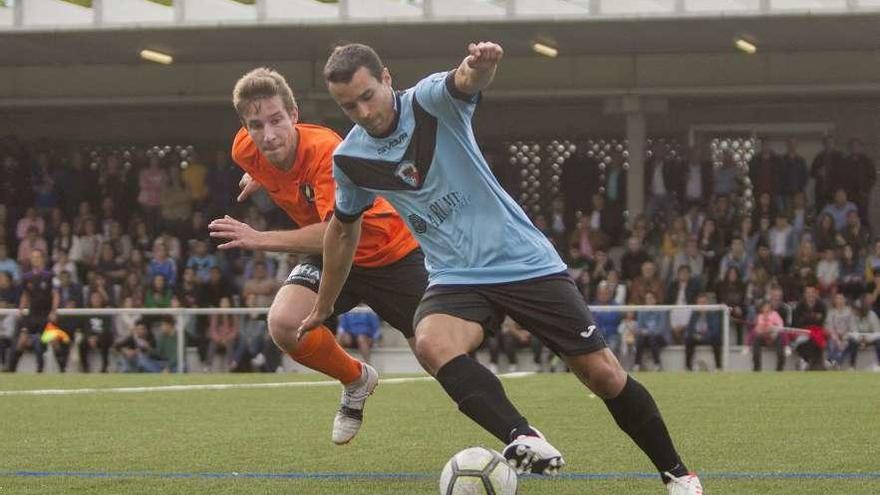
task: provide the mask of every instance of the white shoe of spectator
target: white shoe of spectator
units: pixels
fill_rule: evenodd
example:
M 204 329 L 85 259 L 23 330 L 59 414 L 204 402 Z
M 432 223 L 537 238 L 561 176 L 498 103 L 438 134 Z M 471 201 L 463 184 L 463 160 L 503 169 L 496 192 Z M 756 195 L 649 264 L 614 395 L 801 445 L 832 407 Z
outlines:
M 663 473 L 669 480 L 666 485 L 669 495 L 703 495 L 704 492 L 699 479 L 696 474 L 692 473 L 681 477 L 675 477 L 668 473 Z
M 350 442 L 357 434 L 363 422 L 363 411 L 366 400 L 373 392 L 378 384 L 380 374 L 371 366 L 362 362 L 362 375 L 358 380 L 344 387 L 339 409 L 335 416 L 333 425 L 332 436 L 333 443 L 340 445 Z

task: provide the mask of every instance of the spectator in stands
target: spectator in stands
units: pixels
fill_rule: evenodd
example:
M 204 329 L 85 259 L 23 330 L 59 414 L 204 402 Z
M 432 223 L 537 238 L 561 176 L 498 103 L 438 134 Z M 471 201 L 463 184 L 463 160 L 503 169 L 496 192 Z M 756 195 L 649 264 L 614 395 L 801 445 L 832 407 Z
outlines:
M 58 284 L 57 289 L 59 294 L 61 307 L 75 307 L 79 308 L 83 307 L 84 301 L 84 296 L 83 287 L 73 277 L 73 272 L 69 270 L 63 270 L 58 273 Z M 63 324 L 61 328 L 66 328 Z M 71 306 L 69 302 L 73 303 Z
M 849 141 L 850 153 L 845 160 L 845 167 L 840 175 L 843 180 L 843 186 L 848 196 L 856 205 L 861 218 L 866 219 L 869 200 L 876 180 L 876 170 L 873 160 L 865 153 L 862 139 L 854 138 Z
M 718 276 L 718 269 L 723 249 L 723 244 L 721 236 L 717 228 L 716 220 L 710 217 L 704 221 L 697 238 L 697 245 L 700 253 L 703 259 L 705 276 L 705 280 L 709 283 L 713 282 Z
M 254 270 L 253 277 L 246 281 L 243 288 L 242 293 L 244 300 L 247 300 L 253 296 L 255 305 L 259 307 L 265 307 L 270 306 L 274 297 L 275 293 L 278 289 L 278 286 L 274 279 L 268 277 L 266 264 L 263 262 L 254 264 Z
M 727 305 L 730 309 L 730 314 L 733 321 L 733 327 L 736 332 L 736 341 L 737 345 L 741 345 L 743 341 L 744 326 L 747 309 L 745 305 L 746 301 L 746 285 L 741 276 L 738 268 L 734 266 L 730 266 L 724 273 L 724 278 L 717 284 L 716 289 L 717 301 L 721 304 Z
M 762 346 L 771 346 L 775 347 L 777 355 L 777 371 L 783 371 L 785 360 L 785 347 L 784 330 L 785 324 L 780 314 L 774 310 L 770 301 L 766 300 L 759 304 L 759 309 L 755 321 L 755 325 L 753 331 L 751 348 L 753 363 L 753 371 L 758 372 L 762 370 Z
M 0 316 L 0 370 L 5 369 L 7 365 L 8 352 L 12 345 L 15 333 L 16 319 L 15 315 L 9 315 L 5 316 Z M 0 309 L 15 309 L 18 305 L 19 293 L 18 289 L 14 284 L 9 272 L 0 270 Z
M 58 196 L 55 187 L 55 175 L 50 164 L 48 152 L 39 152 L 36 156 L 36 163 L 31 177 L 33 192 L 34 204 L 40 211 L 44 212 L 57 206 Z
M 156 155 L 149 157 L 149 163 L 148 167 L 141 170 L 139 174 L 139 190 L 138 201 L 141 213 L 147 226 L 154 230 L 157 228 L 160 215 L 160 208 L 162 195 L 168 182 L 167 175 L 161 166 L 160 158 Z
M 856 254 L 860 257 L 867 249 L 870 243 L 870 232 L 864 227 L 860 218 L 855 212 L 850 212 L 847 217 L 847 223 L 840 235 L 842 242 L 847 245 L 851 246 Z
M 844 188 L 841 187 L 834 190 L 834 201 L 826 205 L 821 211 L 821 215 L 828 214 L 833 218 L 835 232 L 840 232 L 846 227 L 847 221 L 847 216 L 850 212 L 854 212 L 858 213 L 858 208 L 854 203 L 848 200 L 848 195 Z
M 624 223 L 621 215 L 617 207 L 607 205 L 605 197 L 602 193 L 596 192 L 592 194 L 591 203 L 591 207 L 587 215 L 591 232 L 593 232 L 593 248 L 605 250 L 619 243 L 622 229 Z
M 268 331 L 265 315 L 250 315 L 243 318 L 236 347 L 230 362 L 230 371 L 239 372 L 262 368 L 266 361 L 263 351 L 275 346 L 266 346 Z M 254 307 L 255 297 L 245 301 L 248 307 Z
M 210 277 L 210 269 L 218 265 L 216 257 L 208 252 L 208 244 L 203 240 L 194 240 L 192 253 L 186 263 L 186 267 L 194 269 L 197 280 L 202 284 L 208 281 Z
M 79 345 L 80 368 L 82 372 L 90 373 L 90 351 L 99 350 L 101 357 L 101 373 L 107 373 L 109 365 L 109 352 L 115 340 L 111 316 L 102 315 L 91 315 L 81 319 L 82 325 L 81 329 L 83 337 Z M 106 307 L 105 299 L 101 292 L 94 291 L 89 294 L 89 309 L 100 309 Z
M 6 272 L 12 279 L 13 283 L 18 283 L 21 278 L 21 272 L 19 264 L 16 260 L 9 258 L 7 244 L 0 244 L 0 272 Z M 877 252 L 880 252 L 879 248 Z
M 183 247 L 179 238 L 177 237 L 168 229 L 162 228 L 160 233 L 153 242 L 153 248 L 155 249 L 155 244 L 163 244 L 166 249 L 167 255 L 175 264 L 183 262 Z
M 564 198 L 562 197 L 555 197 L 551 204 L 551 210 L 549 220 L 549 227 L 555 246 L 564 246 L 569 230 L 568 220 L 566 216 Z
M 719 271 L 720 281 L 729 277 L 729 272 L 732 267 L 736 269 L 740 279 L 747 278 L 751 268 L 751 260 L 745 248 L 745 244 L 742 238 L 736 237 L 731 240 L 729 251 L 722 257 L 720 264 Z
M 378 316 L 372 310 L 353 310 L 342 315 L 338 318 L 337 333 L 337 341 L 344 347 L 351 348 L 356 347 L 363 358 L 363 362 L 370 363 L 371 349 L 375 342 L 381 338 L 380 323 Z
M 114 346 L 121 354 L 119 362 L 119 371 L 124 373 L 137 372 L 147 372 L 156 373 L 162 371 L 162 364 L 153 358 L 156 344 L 154 336 L 149 330 L 144 320 L 138 318 L 128 336 L 117 341 Z
M 686 214 L 682 217 L 685 224 L 685 228 L 688 238 L 696 239 L 699 234 L 703 224 L 707 217 L 702 209 L 692 205 L 688 208 Z
M 656 214 L 661 211 L 667 220 L 676 208 L 676 196 L 680 189 L 681 174 L 677 162 L 668 158 L 666 144 L 659 139 L 654 144 L 645 164 L 645 173 L 644 177 L 646 205 L 645 214 L 649 220 L 653 220 Z
M 742 240 L 744 249 L 748 258 L 753 258 L 756 252 L 758 244 L 760 240 L 760 235 L 755 226 L 760 220 L 749 216 L 745 216 L 740 220 L 738 233 L 732 237 L 734 241 L 737 237 Z M 747 272 L 743 272 L 745 275 Z
M 828 296 L 836 293 L 840 275 L 840 265 L 833 249 L 827 248 L 822 253 L 822 259 L 817 263 L 816 274 L 819 284 L 820 294 L 824 296 Z
M 199 303 L 199 282 L 196 276 L 195 270 L 190 267 L 186 267 L 183 272 L 175 294 L 177 298 L 180 302 L 182 307 L 198 307 Z M 210 277 L 210 269 L 209 274 Z
M 116 212 L 116 207 L 112 197 L 104 197 L 101 202 L 100 209 L 100 213 L 96 221 L 98 227 L 98 231 L 103 238 L 107 239 L 109 235 L 110 225 L 113 222 L 117 222 L 118 216 Z
M 139 251 L 144 254 L 152 251 L 154 243 L 152 238 L 149 232 L 147 224 L 139 218 L 135 218 L 132 222 L 132 233 L 131 238 L 134 251 Z
M 207 179 L 210 200 L 207 213 L 209 218 L 217 218 L 222 216 L 228 214 L 236 208 L 234 202 L 235 194 L 228 193 L 237 190 L 237 186 L 241 177 L 240 170 L 230 162 L 228 151 L 218 150 L 215 154 L 214 166 L 209 170 Z
M 642 264 L 640 275 L 633 280 L 630 285 L 630 304 L 646 304 L 646 296 L 648 292 L 652 293 L 655 299 L 659 301 L 664 300 L 665 289 L 665 285 L 657 272 L 656 264 L 652 261 L 646 261 Z
M 670 305 L 691 305 L 695 303 L 698 294 L 701 290 L 698 280 L 691 276 L 690 268 L 686 265 L 681 265 L 676 272 L 676 277 L 671 281 L 665 291 L 666 297 L 664 303 Z M 684 338 L 684 334 L 691 317 L 691 309 L 675 309 L 670 311 L 669 315 L 669 319 L 672 343 L 682 343 Z
M 864 264 L 853 247 L 847 244 L 841 250 L 841 255 L 839 261 L 840 278 L 838 284 L 838 290 L 844 294 L 850 300 L 856 300 L 861 296 L 865 289 L 866 281 L 864 277 Z
M 618 270 L 612 270 L 608 272 L 604 281 L 608 284 L 609 289 L 613 295 L 612 299 L 616 303 L 621 305 L 626 303 L 628 299 L 628 289 L 626 284 L 620 282 Z
M 746 295 L 747 320 L 752 321 L 759 306 L 762 301 L 767 300 L 772 282 L 772 277 L 767 272 L 763 265 L 757 265 L 753 270 L 752 275 L 747 284 Z
M 18 220 L 16 228 L 16 235 L 17 239 L 22 240 L 26 237 L 28 230 L 32 227 L 36 229 L 38 236 L 44 236 L 45 232 L 45 223 L 42 217 L 38 216 L 36 208 L 32 207 L 28 207 L 25 212 L 25 216 Z
M 121 260 L 116 254 L 112 245 L 108 242 L 103 242 L 100 248 L 100 252 L 97 263 L 95 267 L 96 272 L 102 275 L 111 286 L 121 285 L 124 281 L 127 271 L 126 267 Z
M 873 293 L 866 293 L 854 306 L 855 325 L 854 330 L 858 339 L 859 343 L 865 346 L 873 346 L 877 354 L 877 361 L 873 369 L 880 372 L 880 319 L 872 308 L 875 302 Z M 851 365 L 855 368 L 855 362 Z
M 651 256 L 643 249 L 642 241 L 639 237 L 631 236 L 627 241 L 626 251 L 621 258 L 621 275 L 624 282 L 629 282 L 635 279 L 640 273 L 644 263 L 652 260 Z
M 224 297 L 232 297 L 232 290 L 222 273 L 219 267 L 215 267 L 210 269 L 210 277 L 207 283 L 201 284 L 199 303 L 199 307 L 219 307 L 220 300 Z
M 795 270 L 799 270 L 803 267 L 807 267 L 815 271 L 819 257 L 817 247 L 809 237 L 805 237 L 801 241 L 798 247 L 798 251 L 793 262 L 793 266 Z
M 171 300 L 173 296 L 172 291 L 168 285 L 164 276 L 160 274 L 152 275 L 150 286 L 145 294 L 144 307 L 149 308 L 167 308 L 171 306 Z
M 20 266 L 29 269 L 33 251 L 37 250 L 43 253 L 48 253 L 48 246 L 46 240 L 39 235 L 36 227 L 32 226 L 28 228 L 25 238 L 24 237 L 19 244 L 17 260 Z
M 786 153 L 781 157 L 780 164 L 780 177 L 785 179 L 780 181 L 779 194 L 779 202 L 778 207 L 782 210 L 786 210 L 791 208 L 793 204 L 793 199 L 795 194 L 805 191 L 809 177 L 809 172 L 807 168 L 805 160 L 797 151 L 797 141 L 793 138 L 789 138 L 786 142 Z
M 156 345 L 153 356 L 160 363 L 163 372 L 178 372 L 178 340 L 174 317 L 167 315 L 159 318 L 159 332 L 156 336 Z
M 604 336 L 606 343 L 615 355 L 620 356 L 621 346 L 621 336 L 618 332 L 618 328 L 622 317 L 621 313 L 617 311 L 594 311 L 593 316 L 597 326 Z M 596 292 L 596 297 L 592 304 L 602 306 L 613 306 L 617 305 L 613 298 L 614 294 L 613 289 L 608 282 L 603 281 L 598 284 Z
M 119 158 L 115 153 L 106 157 L 106 162 L 99 172 L 98 186 L 102 197 L 102 223 L 106 224 L 108 220 L 115 220 L 124 223 L 128 221 L 129 213 L 125 207 L 129 200 L 128 195 L 128 171 L 120 166 Z M 109 235 L 109 230 L 102 229 L 102 234 Z
M 827 311 L 824 326 L 829 331 L 828 348 L 828 357 L 835 369 L 841 369 L 849 359 L 851 367 L 855 367 L 858 348 L 858 339 L 853 333 L 856 328 L 856 318 L 845 297 L 842 293 L 836 293 L 832 299 L 832 307 Z
M 694 237 L 690 237 L 686 243 L 685 250 L 676 257 L 673 263 L 672 269 L 673 273 L 678 273 L 679 268 L 687 265 L 693 277 L 702 285 L 708 280 L 704 277 L 705 273 L 705 258 L 699 249 L 698 240 Z
M 826 307 L 819 297 L 819 292 L 817 288 L 812 286 L 806 286 L 804 290 L 804 295 L 795 308 L 793 315 L 793 326 L 810 332 L 809 336 L 800 334 L 795 337 L 792 347 L 803 360 L 807 370 L 825 370 L 823 356 L 827 341 L 826 330 L 821 326 L 825 324 L 827 311 Z
M 135 313 L 124 313 L 122 314 L 113 315 L 113 327 L 116 339 L 115 348 L 119 342 L 130 337 L 136 323 L 142 319 L 142 315 Z M 133 298 L 129 296 L 122 299 L 121 307 L 127 309 L 135 308 L 135 302 Z
M 714 183 L 713 164 L 711 160 L 711 152 L 708 146 L 704 145 L 699 147 L 691 147 L 688 152 L 687 159 L 687 164 L 684 168 L 683 189 L 684 204 L 690 209 L 704 207 L 708 199 L 714 195 L 713 187 Z
M 123 260 L 128 259 L 132 250 L 132 244 L 130 236 L 122 231 L 122 228 L 120 222 L 114 220 L 109 223 L 108 228 L 108 233 L 106 241 L 110 243 L 116 255 Z
M 73 151 L 66 165 L 59 172 L 58 180 L 60 197 L 60 202 L 63 211 L 70 212 L 77 211 L 80 204 L 88 198 L 96 183 L 93 179 L 94 173 L 86 167 L 82 155 L 77 151 Z
M 156 242 L 153 246 L 153 257 L 147 267 L 147 275 L 149 279 L 155 279 L 155 276 L 161 275 L 169 286 L 175 286 L 177 279 L 177 265 L 173 259 L 169 258 L 167 248 L 165 244 L 161 242 Z
M 768 243 L 765 243 L 763 240 L 758 244 L 755 256 L 752 263 L 752 272 L 750 278 L 754 276 L 754 271 L 761 267 L 769 276 L 774 276 L 780 273 L 782 269 L 780 260 L 774 256 Z
M 51 244 L 52 248 L 51 252 L 53 261 L 54 260 L 58 261 L 59 253 L 63 252 L 68 255 L 70 250 L 73 246 L 73 242 L 74 236 L 71 225 L 68 221 L 64 220 L 59 224 L 57 232 L 55 232 Z
M 754 196 L 760 199 L 763 194 L 767 194 L 772 203 L 773 198 L 779 195 L 780 191 L 779 182 L 781 171 L 781 164 L 779 158 L 773 151 L 767 142 L 765 141 L 760 144 L 760 152 L 752 158 L 749 164 L 749 177 L 752 183 Z M 760 202 L 755 206 L 760 209 Z
M 192 212 L 192 199 L 186 189 L 181 179 L 179 167 L 171 167 L 167 174 L 167 181 L 161 195 L 160 204 L 160 213 L 164 230 L 169 230 L 175 232 L 180 231 L 183 225 L 188 222 Z
M 592 259 L 594 255 L 594 250 L 593 243 L 596 239 L 596 233 L 590 227 L 589 216 L 582 216 L 577 219 L 576 227 L 569 237 L 568 245 L 576 249 L 580 259 L 586 260 L 588 264 Z
M 84 200 L 78 205 L 77 214 L 73 220 L 72 226 L 75 235 L 78 235 L 82 233 L 85 221 L 91 219 L 97 222 L 97 218 L 92 211 L 92 204 L 88 201 Z
M 815 220 L 813 215 L 813 211 L 807 208 L 806 201 L 806 194 L 802 191 L 797 191 L 792 197 L 792 202 L 790 207 L 787 211 L 787 217 L 790 218 L 796 245 L 800 242 L 804 233 L 809 231 Z
M 52 284 L 52 273 L 46 269 L 45 253 L 37 248 L 30 252 L 29 270 L 22 277 L 22 291 L 19 301 L 19 309 L 21 314 L 27 309 L 29 313 L 18 321 L 18 333 L 14 339 L 15 345 L 7 370 L 12 372 L 16 370 L 18 362 L 23 353 L 28 350 L 33 350 L 37 361 L 37 371 L 42 373 L 44 366 L 43 347 L 41 336 L 48 322 L 57 320 L 57 312 L 60 302 L 59 294 Z M 30 232 L 35 232 L 31 227 Z
M 721 353 L 721 340 L 722 329 L 721 314 L 717 311 L 710 311 L 697 309 L 690 313 L 684 336 L 685 352 L 685 366 L 688 371 L 693 371 L 693 359 L 697 345 L 708 345 L 712 347 L 716 371 L 722 369 Z M 696 298 L 696 304 L 702 306 L 710 304 L 707 293 L 700 293 Z
M 816 211 L 821 211 L 825 205 L 831 202 L 834 183 L 833 175 L 840 172 L 843 168 L 845 160 L 844 155 L 836 149 L 833 136 L 826 136 L 823 140 L 823 150 L 816 155 L 811 165 L 810 174 L 814 180 L 815 200 Z
M 100 247 L 103 240 L 97 229 L 97 225 L 94 218 L 89 217 L 83 223 L 80 231 L 74 237 L 72 246 L 69 255 L 71 259 L 77 264 L 79 271 L 80 279 L 83 279 L 86 271 L 93 269 L 97 263 Z
M 206 362 L 212 366 L 217 353 L 222 349 L 227 357 L 227 361 L 231 360 L 231 356 L 234 350 L 238 335 L 239 320 L 238 316 L 227 314 L 214 314 L 209 316 L 209 331 L 208 329 L 209 342 Z M 231 302 L 228 297 L 225 297 L 220 300 L 220 308 L 231 308 Z
M 75 282 L 79 283 L 79 271 L 77 265 L 69 257 L 66 251 L 60 250 L 56 252 L 56 261 L 52 266 L 52 271 L 57 280 L 62 272 L 68 272 L 69 277 Z
M 727 197 L 738 192 L 738 179 L 741 173 L 733 159 L 732 153 L 728 151 L 722 154 L 722 165 L 714 170 L 714 193 L 719 197 Z
M 594 259 L 589 269 L 592 281 L 594 286 L 607 278 L 609 272 L 615 269 L 614 263 L 609 257 L 606 251 L 602 250 L 596 250 L 594 253 Z
M 671 220 L 669 227 L 663 234 L 660 249 L 660 266 L 659 275 L 662 280 L 669 281 L 673 275 L 672 270 L 672 266 L 675 259 L 678 255 L 684 252 L 684 248 L 689 237 L 683 218 L 679 216 L 674 216 Z
M 874 241 L 873 250 L 866 258 L 865 263 L 865 275 L 866 281 L 874 280 L 875 273 L 880 273 L 880 239 Z M 0 246 L 0 260 L 2 260 L 2 246 Z M 0 261 L 0 271 L 3 271 L 2 261 Z
M 181 174 L 181 178 L 186 188 L 188 195 L 195 204 L 200 206 L 205 202 L 208 197 L 208 190 L 206 181 L 207 177 L 207 168 L 202 162 L 196 152 L 188 152 L 188 164 L 183 170 Z
M 203 238 L 208 230 L 208 228 L 204 212 L 200 210 L 194 211 L 190 220 L 181 230 L 180 235 L 182 239 L 196 239 Z
M 768 237 L 769 248 L 772 255 L 779 263 L 778 268 L 785 271 L 791 264 L 795 251 L 795 235 L 794 230 L 788 222 L 788 217 L 784 214 L 777 214 L 774 225 L 770 230 Z
M 637 312 L 637 325 L 635 371 L 642 371 L 642 357 L 645 349 L 650 349 L 656 371 L 662 371 L 661 350 L 666 344 L 666 336 L 669 332 L 667 313 L 661 310 L 651 310 Z M 644 305 L 654 305 L 658 304 L 657 296 L 652 292 L 646 292 L 644 298 Z

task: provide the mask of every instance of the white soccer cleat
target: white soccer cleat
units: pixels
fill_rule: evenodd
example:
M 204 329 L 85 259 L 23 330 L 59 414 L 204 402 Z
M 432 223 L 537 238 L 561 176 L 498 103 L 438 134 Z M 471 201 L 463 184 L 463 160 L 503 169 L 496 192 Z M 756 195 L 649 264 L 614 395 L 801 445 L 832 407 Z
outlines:
M 668 473 L 663 473 L 669 480 L 666 485 L 669 495 L 703 495 L 704 493 L 701 483 L 697 475 L 693 473 L 680 477 L 676 477 L 667 472 Z
M 363 422 L 363 411 L 366 400 L 373 392 L 378 384 L 380 374 L 371 366 L 362 362 L 362 375 L 358 380 L 344 387 L 340 403 L 340 407 L 334 418 L 332 437 L 333 443 L 340 445 L 350 442 L 357 434 Z
M 565 462 L 560 451 L 551 445 L 538 430 L 531 428 L 535 435 L 521 435 L 506 446 L 502 453 L 510 466 L 516 470 L 517 474 L 530 473 L 552 476 L 558 475 L 560 469 L 564 468 Z

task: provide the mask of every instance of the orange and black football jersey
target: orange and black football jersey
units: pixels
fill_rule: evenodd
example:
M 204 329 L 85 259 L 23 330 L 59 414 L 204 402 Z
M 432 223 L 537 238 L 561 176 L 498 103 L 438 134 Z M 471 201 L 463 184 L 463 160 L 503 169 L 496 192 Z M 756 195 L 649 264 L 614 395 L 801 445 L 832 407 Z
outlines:
M 281 170 L 274 166 L 261 154 L 245 128 L 240 129 L 235 138 L 232 151 L 233 160 L 265 189 L 274 202 L 281 208 L 301 227 L 329 220 L 335 206 L 335 183 L 332 176 L 332 154 L 341 139 L 334 131 L 321 126 L 296 123 L 299 139 L 294 164 L 287 170 Z M 386 266 L 397 261 L 419 246 L 396 211 L 383 198 L 377 198 L 373 205 L 363 216 L 362 233 L 354 260 L 355 265 L 366 267 Z

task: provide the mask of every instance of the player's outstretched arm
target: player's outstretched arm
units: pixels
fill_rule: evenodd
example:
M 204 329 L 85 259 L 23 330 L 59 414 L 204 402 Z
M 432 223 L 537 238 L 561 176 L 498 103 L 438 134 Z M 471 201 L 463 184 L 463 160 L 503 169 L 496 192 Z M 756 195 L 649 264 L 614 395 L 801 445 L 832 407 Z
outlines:
M 257 250 L 303 254 L 321 254 L 323 249 L 323 239 L 327 226 L 327 222 L 312 224 L 295 230 L 279 231 L 257 231 L 247 224 L 227 215 L 212 221 L 208 226 L 211 238 L 225 242 L 219 245 L 219 249 L 240 249 Z
M 326 319 L 332 315 L 335 303 L 347 279 L 355 254 L 361 231 L 361 217 L 352 222 L 342 222 L 334 215 L 330 221 L 324 237 L 323 264 L 318 296 L 313 309 L 298 329 L 297 337 L 301 338 L 303 334 L 323 324 Z
M 462 62 L 455 72 L 455 87 L 463 93 L 470 95 L 476 94 L 489 86 L 493 79 L 498 65 L 503 55 L 503 48 L 498 44 L 490 42 L 469 43 L 468 48 L 469 55 Z

